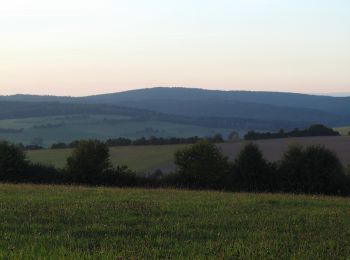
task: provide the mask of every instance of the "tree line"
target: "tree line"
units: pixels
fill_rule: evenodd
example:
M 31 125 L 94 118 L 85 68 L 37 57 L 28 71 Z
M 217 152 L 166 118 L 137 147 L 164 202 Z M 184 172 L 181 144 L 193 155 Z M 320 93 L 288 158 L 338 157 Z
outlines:
M 109 139 L 104 142 L 108 147 L 129 146 L 136 146 L 143 145 L 141 146 L 150 145 L 163 145 L 186 144 L 194 144 L 202 140 L 206 140 L 213 143 L 220 143 L 225 142 L 221 134 L 216 134 L 210 137 L 200 137 L 196 136 L 190 137 L 171 137 L 167 138 L 159 137 L 152 136 L 148 138 L 143 137 L 136 139 L 131 139 L 122 137 Z M 75 140 L 68 144 L 62 142 L 58 143 L 52 144 L 50 148 L 53 149 L 60 149 L 75 148 L 80 142 L 79 140 Z
M 167 187 L 201 189 L 212 189 L 232 191 L 263 192 L 284 192 L 318 194 L 350 195 L 350 169 L 345 168 L 334 153 L 323 146 L 314 146 L 304 147 L 296 145 L 288 147 L 279 162 L 271 162 L 266 160 L 258 146 L 254 144 L 248 144 L 244 146 L 234 161 L 230 161 L 224 156 L 216 145 L 206 140 L 202 140 L 186 148 L 178 150 L 175 155 L 175 162 L 178 168 L 174 173 L 166 175 L 159 171 L 154 172 L 146 177 L 137 175 L 125 166 L 113 167 L 110 161 L 109 148 L 105 143 L 95 140 L 81 140 L 77 145 L 68 159 L 64 169 L 59 169 L 49 166 L 28 162 L 25 152 L 16 145 L 5 142 L 0 142 L 0 182 L 25 183 L 101 185 L 127 187 Z
M 280 138 L 297 137 L 302 137 L 323 136 L 340 136 L 339 132 L 335 131 L 331 128 L 329 128 L 321 124 L 314 124 L 316 125 L 312 125 L 308 128 L 303 130 L 300 130 L 297 128 L 291 131 L 287 132 L 282 129 L 278 132 L 261 132 L 249 131 L 244 137 L 245 140 L 251 140 L 272 139 Z
M 5 128 L 0 128 L 0 134 L 18 134 L 23 133 L 24 129 L 23 128 L 19 129 Z

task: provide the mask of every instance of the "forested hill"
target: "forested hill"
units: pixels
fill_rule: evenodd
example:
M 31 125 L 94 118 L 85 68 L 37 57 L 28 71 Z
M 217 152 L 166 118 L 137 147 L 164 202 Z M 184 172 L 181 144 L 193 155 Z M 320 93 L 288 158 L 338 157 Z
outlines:
M 158 88 L 154 88 L 134 90 L 111 94 L 106 94 L 79 98 L 80 101 L 99 103 L 103 102 L 112 103 L 120 103 L 127 104 L 131 102 L 141 102 L 148 100 L 168 100 L 195 101 L 208 101 L 208 100 L 220 102 L 225 101 L 232 101 L 244 103 L 251 103 L 278 106 L 281 107 L 305 108 L 324 111 L 333 114 L 350 115 L 350 97 L 337 97 L 302 94 L 294 93 L 272 92 L 238 91 L 230 91 L 210 90 L 190 88 L 168 88 L 160 87 Z
M 350 124 L 350 97 L 334 97 L 288 93 L 266 92 L 234 91 L 222 91 L 198 89 L 180 88 L 152 88 L 146 89 L 133 90 L 124 92 L 75 98 L 71 97 L 40 96 L 26 95 L 1 96 L 0 100 L 34 102 L 50 102 L 73 103 L 93 104 L 102 106 L 109 105 L 134 108 L 151 111 L 165 115 L 180 116 L 195 118 L 241 118 L 254 120 L 273 121 L 295 122 L 295 126 L 302 121 L 305 125 L 315 123 L 321 123 L 333 126 L 347 125 Z
M 0 101 L 0 120 L 7 119 L 12 119 L 34 117 L 51 116 L 66 115 L 97 114 L 106 115 L 116 115 L 127 116 L 137 118 L 149 118 L 156 115 L 156 113 L 139 109 L 122 107 L 110 105 L 88 104 L 69 103 L 51 102 L 31 102 L 9 101 Z

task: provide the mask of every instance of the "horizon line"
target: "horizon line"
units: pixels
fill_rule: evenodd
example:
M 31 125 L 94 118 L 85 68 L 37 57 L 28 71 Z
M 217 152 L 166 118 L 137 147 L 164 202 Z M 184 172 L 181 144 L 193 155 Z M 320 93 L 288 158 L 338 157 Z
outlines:
M 301 92 L 285 91 L 263 90 L 256 90 L 234 89 L 229 90 L 225 89 L 213 89 L 197 87 L 191 87 L 169 86 L 154 86 L 152 87 L 143 87 L 126 90 L 117 91 L 113 92 L 103 92 L 94 94 L 82 95 L 66 95 L 46 94 L 24 93 L 4 94 L 0 94 L 0 96 L 4 97 L 21 96 L 31 96 L 50 97 L 73 98 L 81 98 L 95 96 L 103 95 L 116 94 L 135 91 L 155 89 L 177 89 L 200 90 L 209 91 L 232 92 L 244 92 L 267 93 L 271 93 L 292 94 L 296 94 L 316 96 L 341 97 L 350 97 L 350 92 Z

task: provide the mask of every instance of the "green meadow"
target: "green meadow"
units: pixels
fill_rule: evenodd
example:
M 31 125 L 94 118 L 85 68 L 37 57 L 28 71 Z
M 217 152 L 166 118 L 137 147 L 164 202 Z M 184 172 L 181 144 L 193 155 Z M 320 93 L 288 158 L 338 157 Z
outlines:
M 31 259 L 128 259 L 164 259 L 168 258 L 185 259 L 208 259 L 212 258 L 245 259 L 348 259 L 350 255 L 350 200 L 346 198 L 295 195 L 232 193 L 162 189 L 156 190 L 76 187 L 70 186 L 45 186 L 0 184 L 0 259 Z

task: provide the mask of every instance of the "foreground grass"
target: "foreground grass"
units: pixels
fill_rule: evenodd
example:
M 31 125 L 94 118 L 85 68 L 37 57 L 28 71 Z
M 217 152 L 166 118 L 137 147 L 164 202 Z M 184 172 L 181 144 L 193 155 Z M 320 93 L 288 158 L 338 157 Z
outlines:
M 72 259 L 83 258 L 153 258 L 241 258 L 247 259 L 276 258 L 281 259 L 285 258 L 334 259 L 350 257 L 350 199 L 328 197 L 258 194 L 240 194 L 213 192 L 202 192 L 171 190 L 117 189 L 54 186 L 0 185 L 0 258 L 44 258 L 55 259 L 68 258 Z
M 144 172 L 149 170 L 153 170 L 158 167 L 173 161 L 175 151 L 186 146 L 187 145 L 162 145 L 154 146 L 148 145 L 150 146 L 137 146 L 117 147 L 113 147 L 110 149 L 111 161 L 114 166 L 121 165 L 126 165 L 135 172 Z M 67 158 L 71 153 L 72 149 L 58 149 L 56 150 L 46 150 L 28 151 L 27 154 L 30 161 L 55 166 L 61 168 L 65 166 Z

